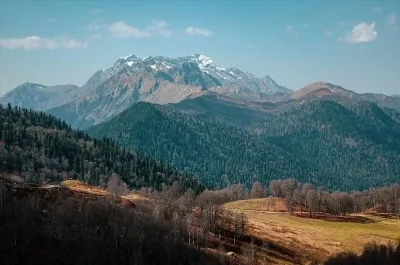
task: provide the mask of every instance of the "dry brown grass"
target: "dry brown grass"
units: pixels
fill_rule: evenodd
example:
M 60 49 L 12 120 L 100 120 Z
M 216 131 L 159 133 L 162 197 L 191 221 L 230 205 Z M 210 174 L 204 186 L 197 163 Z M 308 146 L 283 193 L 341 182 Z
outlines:
M 78 180 L 66 180 L 62 182 L 61 185 L 66 187 L 71 190 L 75 192 L 84 193 L 101 196 L 111 195 L 110 193 L 103 189 L 98 187 L 92 186 L 89 185 Z
M 352 218 L 346 218 L 338 220 L 326 220 L 323 218 L 307 218 L 295 216 L 291 216 L 286 213 L 273 212 L 268 205 L 268 199 L 258 199 L 256 200 L 246 200 L 225 204 L 224 207 L 231 210 L 245 213 L 248 220 L 247 234 L 269 241 L 271 241 L 281 246 L 295 251 L 300 260 L 305 264 L 316 259 L 321 261 L 334 254 L 344 251 L 353 251 L 359 253 L 361 252 L 365 244 L 370 242 L 385 243 L 396 240 L 400 238 L 400 220 L 367 215 L 352 215 Z M 295 264 L 288 261 L 276 259 L 274 264 Z M 282 210 L 283 206 L 278 208 Z
M 225 208 L 226 207 L 230 209 L 238 209 L 243 211 L 250 210 L 248 211 L 270 212 L 286 212 L 287 208 L 282 198 L 258 198 L 260 199 L 255 199 L 243 200 L 232 202 L 225 204 Z
M 122 198 L 133 202 L 138 201 L 151 201 L 151 199 L 150 198 L 144 197 L 138 194 L 130 194 L 126 195 L 120 197 Z
M 78 180 L 66 180 L 61 183 L 61 185 L 75 192 L 89 195 L 102 196 L 112 196 L 114 195 L 110 193 L 106 190 L 102 188 L 94 186 L 91 186 Z M 119 196 L 113 196 L 119 198 L 123 200 L 127 200 L 131 202 L 144 201 L 150 201 L 150 199 L 144 197 L 139 195 L 140 194 L 127 194 L 129 195 Z

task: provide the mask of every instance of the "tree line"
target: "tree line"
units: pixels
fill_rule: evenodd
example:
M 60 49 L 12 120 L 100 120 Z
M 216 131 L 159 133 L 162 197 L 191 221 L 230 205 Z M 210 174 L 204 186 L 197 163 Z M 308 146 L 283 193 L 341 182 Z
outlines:
M 328 259 L 324 264 L 327 265 L 377 265 L 375 264 L 384 265 L 400 265 L 400 241 L 395 244 L 387 244 L 387 245 L 372 243 L 366 245 L 361 255 L 357 255 L 352 252 L 346 252 L 340 253 L 335 256 Z
M 380 213 L 393 214 L 400 218 L 400 184 L 397 183 L 382 187 L 372 188 L 362 191 L 353 191 L 349 192 L 337 191 L 332 192 L 325 189 L 321 186 L 316 187 L 310 183 L 301 183 L 292 178 L 286 179 L 270 180 L 268 187 L 264 187 L 260 182 L 254 182 L 250 194 L 252 198 L 262 198 L 268 195 L 283 199 L 287 208 L 289 214 L 293 214 L 296 211 L 302 212 L 306 210 L 311 218 L 317 213 L 326 213 L 337 216 L 340 216 L 352 213 L 359 213 L 369 211 L 373 211 Z

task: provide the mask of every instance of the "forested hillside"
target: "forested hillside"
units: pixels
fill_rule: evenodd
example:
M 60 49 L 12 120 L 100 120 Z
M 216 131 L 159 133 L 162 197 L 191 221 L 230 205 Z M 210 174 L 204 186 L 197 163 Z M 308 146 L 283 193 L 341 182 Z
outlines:
M 283 113 L 264 125 L 266 140 L 279 146 L 298 157 L 304 157 L 309 165 L 316 170 L 318 178 L 312 181 L 339 189 L 366 189 L 372 186 L 381 186 L 398 182 L 400 178 L 400 125 L 387 115 L 375 103 L 361 102 L 356 102 L 346 107 L 332 101 L 311 101 Z
M 255 181 L 277 178 L 281 176 L 295 176 L 303 182 L 313 173 L 304 164 L 301 158 L 297 158 L 280 148 L 270 144 L 257 135 L 250 134 L 246 131 L 208 116 L 187 115 L 163 106 L 146 103 L 138 103 L 109 122 L 93 127 L 87 131 L 95 137 L 107 136 L 115 139 L 122 145 L 144 153 L 158 160 L 167 161 L 176 168 L 189 171 L 199 176 L 209 185 L 223 187 L 230 182 L 235 183 L 241 182 L 250 185 Z
M 115 139 L 121 144 L 155 158 L 169 163 L 178 169 L 193 172 L 209 184 L 220 187 L 230 182 L 239 182 L 250 185 L 256 180 L 265 183 L 274 178 L 293 177 L 302 182 L 308 182 L 334 189 L 364 189 L 374 186 L 381 186 L 398 181 L 400 174 L 400 124 L 395 121 L 376 105 L 371 103 L 357 102 L 346 107 L 331 101 L 301 101 L 288 111 L 260 122 L 252 132 L 241 127 L 242 120 L 237 123 L 231 121 L 237 117 L 233 114 L 227 122 L 225 115 L 212 117 L 209 112 L 205 115 L 186 110 L 180 111 L 172 106 L 161 106 L 148 103 L 138 103 L 108 122 L 88 129 L 88 133 L 96 137 L 106 136 Z
M 274 116 L 274 110 L 275 112 L 280 105 L 269 102 L 246 102 L 227 97 L 207 91 L 196 97 L 194 94 L 192 98 L 186 99 L 176 104 L 170 104 L 171 107 L 192 114 L 201 114 L 217 118 L 219 120 L 224 121 L 232 125 L 240 126 L 242 128 L 252 129 L 268 119 Z
M 203 187 L 198 180 L 186 174 L 177 173 L 167 165 L 155 161 L 147 157 L 137 155 L 118 146 L 112 139 L 92 139 L 85 132 L 71 129 L 69 125 L 59 119 L 41 112 L 35 112 L 27 109 L 13 108 L 10 105 L 6 108 L 0 108 L 0 169 L 1 173 L 15 174 L 23 178 L 26 182 L 39 183 L 46 183 L 58 182 L 64 179 L 70 178 L 83 180 L 89 184 L 104 186 L 112 174 L 118 174 L 132 188 L 139 188 L 143 186 L 150 186 L 161 189 L 163 183 L 170 184 L 177 180 L 182 182 L 185 188 L 190 187 L 196 191 L 201 191 Z

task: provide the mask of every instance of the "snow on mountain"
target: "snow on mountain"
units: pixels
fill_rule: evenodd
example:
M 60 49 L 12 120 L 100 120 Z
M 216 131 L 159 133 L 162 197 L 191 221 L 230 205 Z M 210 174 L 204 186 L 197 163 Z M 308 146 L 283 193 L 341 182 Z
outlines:
M 200 54 L 196 54 L 187 56 L 178 58 L 179 61 L 188 61 L 196 63 L 202 71 L 209 74 L 220 81 L 223 85 L 228 84 L 234 83 L 249 89 L 253 92 L 258 93 L 272 94 L 280 92 L 288 93 L 290 90 L 284 87 L 280 86 L 273 80 L 268 75 L 264 77 L 259 78 L 255 76 L 249 72 L 245 72 L 235 67 L 227 67 L 229 68 L 220 67 L 214 63 L 212 59 L 204 55 Z
M 161 104 L 180 102 L 182 100 L 192 93 L 201 91 L 203 85 L 210 81 L 204 75 L 198 73 L 195 69 L 184 67 L 173 76 L 167 73 L 160 72 L 151 67 L 151 65 L 134 70 L 128 67 L 123 69 L 117 74 L 112 76 L 90 93 L 69 103 L 50 110 L 49 113 L 59 117 L 66 121 L 74 127 L 85 128 L 104 121 L 118 114 L 132 105 L 140 101 L 144 101 Z
M 210 57 L 202 54 L 195 54 L 176 58 L 161 56 L 148 56 L 143 59 L 138 58 L 133 54 L 130 55 L 119 58 L 113 65 L 102 73 L 99 79 L 102 83 L 103 82 L 123 69 L 128 67 L 134 71 L 146 66 L 158 71 L 167 71 L 173 68 L 179 68 L 186 63 L 193 63 L 197 64 L 200 70 L 205 73 L 210 75 L 218 80 L 222 85 L 231 84 L 236 84 L 245 88 L 248 88 L 251 92 L 260 93 L 264 93 L 270 95 L 277 93 L 289 93 L 291 90 L 285 87 L 278 85 L 269 75 L 259 78 L 249 72 L 245 72 L 235 67 L 230 67 L 226 68 L 216 65 Z
M 258 78 L 252 74 L 233 67 L 224 68 L 215 64 L 211 58 L 201 54 L 195 54 L 176 58 L 161 56 L 149 56 L 143 59 L 131 54 L 117 59 L 112 66 L 104 70 L 100 70 L 93 74 L 82 87 L 68 85 L 64 86 L 49 87 L 36 84 L 24 84 L 11 91 L 1 98 L 0 102 L 40 110 L 46 110 L 74 125 L 81 128 L 96 124 L 122 111 L 138 101 L 145 101 L 162 104 L 178 102 L 193 93 L 208 90 L 227 96 L 251 100 L 268 100 L 268 96 L 278 92 L 286 94 L 289 90 L 276 84 L 269 76 Z

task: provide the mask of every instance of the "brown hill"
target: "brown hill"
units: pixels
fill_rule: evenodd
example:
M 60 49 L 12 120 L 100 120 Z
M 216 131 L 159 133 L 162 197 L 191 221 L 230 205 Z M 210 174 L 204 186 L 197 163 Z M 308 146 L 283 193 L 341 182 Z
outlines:
M 331 95 L 337 94 L 335 95 L 350 96 L 350 98 L 352 94 L 356 94 L 354 92 L 347 90 L 339 86 L 325 82 L 315 82 L 310 84 L 299 90 L 293 92 L 291 96 L 292 99 L 299 99 L 315 91 L 318 91 L 317 96 L 319 97 Z

